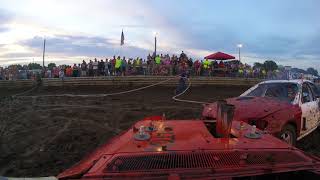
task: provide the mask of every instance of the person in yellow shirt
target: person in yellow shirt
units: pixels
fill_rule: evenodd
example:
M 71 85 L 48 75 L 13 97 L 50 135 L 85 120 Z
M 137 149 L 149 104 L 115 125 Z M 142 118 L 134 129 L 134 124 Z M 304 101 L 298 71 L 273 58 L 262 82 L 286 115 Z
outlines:
M 205 59 L 203 63 L 203 67 L 205 72 L 209 77 L 210 75 L 210 71 L 209 70 L 211 63 L 208 59 Z
M 158 54 L 155 58 L 155 61 L 157 65 L 160 65 L 161 63 L 161 59 Z
M 117 57 L 115 65 L 116 73 L 117 75 L 121 74 L 121 67 L 122 61 L 119 55 L 118 58 Z
M 267 73 L 265 69 L 262 69 L 262 78 L 266 78 Z
M 210 61 L 208 59 L 205 59 L 204 63 L 203 61 L 203 65 L 204 69 L 208 70 L 206 69 L 208 69 L 210 65 Z
M 239 77 L 242 77 L 244 73 L 244 71 L 242 67 L 240 67 L 238 71 L 239 75 Z
M 137 57 L 136 62 L 136 70 L 135 70 L 137 74 L 140 74 L 141 70 L 141 61 L 139 57 Z

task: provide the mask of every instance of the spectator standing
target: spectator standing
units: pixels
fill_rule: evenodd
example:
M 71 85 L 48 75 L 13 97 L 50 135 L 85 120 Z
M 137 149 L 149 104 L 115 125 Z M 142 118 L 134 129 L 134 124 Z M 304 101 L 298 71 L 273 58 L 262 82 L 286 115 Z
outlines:
M 78 68 L 76 64 L 74 64 L 72 70 L 73 74 L 72 72 L 72 77 L 77 77 L 78 75 Z
M 194 71 L 196 76 L 200 76 L 201 69 L 201 65 L 199 60 L 196 60 L 194 63 Z
M 188 70 L 189 74 L 193 74 L 193 73 L 192 70 L 193 72 L 192 66 L 193 68 L 193 63 L 192 58 L 188 58 L 187 62 L 188 68 Z
M 87 64 L 84 59 L 81 65 L 81 76 L 84 77 L 86 76 L 87 70 Z
M 116 71 L 115 66 L 116 62 L 116 58 L 114 55 L 113 58 L 111 62 L 111 69 L 112 73 L 110 74 L 115 75 Z
M 121 62 L 121 66 L 122 76 L 125 76 L 127 71 L 127 62 L 124 56 Z
M 137 74 L 141 74 L 141 70 L 142 64 L 141 60 L 138 56 L 136 62 L 136 70 Z
M 131 76 L 132 72 L 132 59 L 131 57 L 128 61 L 127 66 L 127 74 L 129 75 L 130 74 Z
M 60 69 L 57 67 L 53 67 L 52 74 L 53 74 L 53 78 L 58 78 L 59 77 L 59 73 Z
M 98 64 L 99 64 L 96 58 L 95 59 L 93 63 L 93 70 L 94 76 L 98 76 Z
M 147 70 L 147 75 L 153 75 L 153 71 L 154 61 L 150 55 L 150 59 L 149 57 L 147 61 L 147 67 L 148 65 Z
M 117 76 L 121 74 L 121 65 L 122 61 L 120 57 L 121 56 L 118 56 L 115 62 L 115 72 Z
M 65 74 L 64 75 L 64 70 L 61 68 L 59 72 L 59 78 L 62 80 L 64 80 Z
M 179 60 L 185 59 L 186 57 L 186 55 L 183 50 L 180 55 Z
M 208 59 L 205 59 L 204 63 L 203 61 L 203 65 L 204 71 L 206 76 L 209 76 L 209 68 L 211 63 L 210 62 Z
M 71 66 L 67 66 L 66 71 L 66 75 L 67 77 L 71 77 L 73 72 Z
M 158 75 L 160 68 L 161 62 L 161 58 L 158 54 L 155 58 L 155 65 L 154 70 L 154 74 Z
M 132 65 L 133 69 L 133 73 L 136 74 L 137 74 L 137 59 L 134 59 Z
M 94 74 L 93 67 L 93 63 L 91 59 L 89 62 L 88 68 L 89 66 L 89 76 L 93 76 Z
M 148 66 L 146 61 L 145 58 L 142 62 L 142 71 L 143 75 L 147 75 L 147 72 Z
M 104 71 L 105 69 L 105 64 L 103 60 L 101 59 L 100 63 L 99 61 L 98 64 L 98 75 L 102 75 L 102 77 L 105 73 Z
M 156 65 L 160 65 L 161 63 L 161 58 L 158 54 L 155 59 Z
M 110 61 L 109 63 L 108 59 L 106 59 L 104 64 L 105 70 L 104 69 L 105 75 L 105 76 L 109 76 L 110 75 L 109 72 L 109 67 Z
M 52 71 L 49 69 L 47 69 L 47 76 L 48 78 L 52 78 Z
M 218 67 L 221 68 L 225 68 L 225 65 L 222 60 L 219 62 L 219 63 Z

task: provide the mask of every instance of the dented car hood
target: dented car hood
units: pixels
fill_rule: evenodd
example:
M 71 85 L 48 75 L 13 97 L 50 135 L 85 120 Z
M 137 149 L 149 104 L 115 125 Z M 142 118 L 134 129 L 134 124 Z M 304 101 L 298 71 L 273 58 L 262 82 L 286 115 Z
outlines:
M 295 105 L 293 105 L 285 101 L 282 101 L 274 98 L 268 97 L 254 97 L 244 96 L 242 97 L 238 97 L 226 99 L 226 102 L 235 106 L 235 111 L 234 120 L 245 121 L 249 119 L 261 119 L 277 112 L 284 109 L 289 109 L 288 113 L 292 112 L 294 112 L 289 110 L 299 108 Z M 216 102 L 211 104 L 205 105 L 202 115 L 203 117 L 212 118 L 216 118 L 217 110 L 217 104 Z

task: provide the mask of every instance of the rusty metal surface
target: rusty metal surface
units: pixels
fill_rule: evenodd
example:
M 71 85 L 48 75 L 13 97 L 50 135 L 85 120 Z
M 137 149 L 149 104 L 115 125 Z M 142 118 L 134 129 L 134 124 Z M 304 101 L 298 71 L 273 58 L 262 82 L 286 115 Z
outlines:
M 151 118 L 157 130 L 150 133 L 151 137 L 148 141 L 138 141 L 134 140 L 134 136 L 138 131 L 141 126 L 148 127 L 152 121 L 147 118 L 138 122 L 131 128 L 99 148 L 76 165 L 60 174 L 58 179 L 66 179 L 72 177 L 82 178 L 123 177 L 157 176 L 170 176 L 175 173 L 178 176 L 193 176 L 200 175 L 214 177 L 235 177 L 248 175 L 256 175 L 281 172 L 286 172 L 302 170 L 318 171 L 317 166 L 320 167 L 320 161 L 316 159 L 306 155 L 301 151 L 268 134 L 264 134 L 258 130 L 262 135 L 260 139 L 254 139 L 246 138 L 245 135 L 251 132 L 251 126 L 245 123 L 242 125 L 245 127 L 239 129 L 240 121 L 233 121 L 231 131 L 233 138 L 216 138 L 209 132 L 204 122 L 200 120 L 169 120 L 163 121 L 159 115 Z
M 263 121 L 267 122 L 267 126 L 266 130 L 272 134 L 276 134 L 280 132 L 282 127 L 289 122 L 292 122 L 297 125 L 297 129 L 300 130 L 301 112 L 302 114 L 300 107 L 296 105 L 293 105 L 287 102 L 274 99 L 275 98 L 263 97 L 238 97 L 226 99 L 226 102 L 235 106 L 235 110 L 234 119 L 236 121 L 243 121 L 249 123 L 255 120 L 258 128 L 262 128 L 258 126 L 260 122 Z M 217 103 L 213 103 L 205 106 L 202 113 L 202 116 L 208 118 L 216 119 L 217 115 Z

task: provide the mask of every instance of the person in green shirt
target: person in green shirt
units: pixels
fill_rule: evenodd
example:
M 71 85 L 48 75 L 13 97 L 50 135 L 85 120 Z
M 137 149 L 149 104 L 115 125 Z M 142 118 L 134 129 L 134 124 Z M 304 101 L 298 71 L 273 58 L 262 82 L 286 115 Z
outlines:
M 210 70 L 209 70 L 211 63 L 208 59 L 205 59 L 203 63 L 203 66 L 205 73 L 208 75 L 206 76 L 210 76 Z
M 205 59 L 204 63 L 203 61 L 203 65 L 204 69 L 208 70 L 206 69 L 208 69 L 210 65 L 210 61 L 208 59 Z
M 155 61 L 157 65 L 160 65 L 161 63 L 161 59 L 158 54 L 155 58 Z
M 116 60 L 115 66 L 116 72 L 117 75 L 121 74 L 121 67 L 122 61 L 119 55 Z
M 240 67 L 238 71 L 239 77 L 243 77 L 244 73 L 244 71 L 242 67 Z

